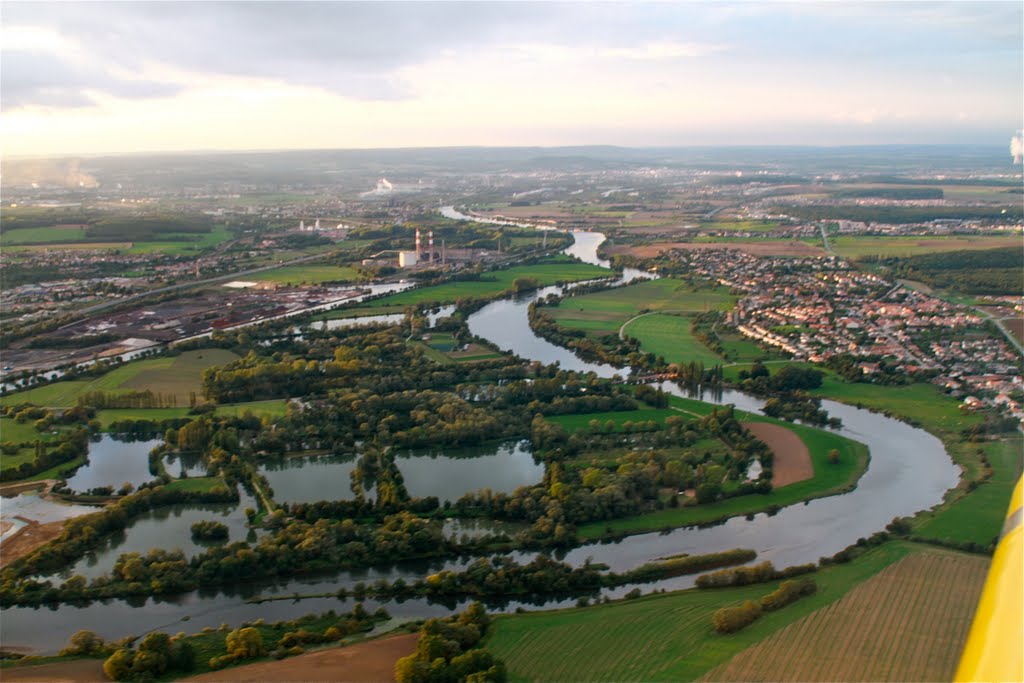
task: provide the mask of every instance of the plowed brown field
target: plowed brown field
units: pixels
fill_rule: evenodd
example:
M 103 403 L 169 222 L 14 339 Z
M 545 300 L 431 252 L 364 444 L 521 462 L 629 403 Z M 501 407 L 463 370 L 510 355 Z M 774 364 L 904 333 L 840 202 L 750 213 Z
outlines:
M 760 643 L 745 650 L 704 676 L 703 681 L 951 681 L 982 589 L 989 559 L 929 549 L 908 556 L 859 586 L 839 600 L 782 629 Z
M 759 422 L 742 423 L 756 437 L 770 447 L 774 454 L 772 484 L 775 489 L 813 477 L 814 471 L 808 448 L 795 432 L 779 425 Z
M 412 653 L 415 649 L 419 634 L 414 633 L 389 637 L 349 646 L 318 651 L 278 661 L 250 664 L 204 674 L 186 679 L 191 682 L 243 682 L 247 683 L 292 682 L 384 683 L 394 681 L 394 668 L 398 659 Z

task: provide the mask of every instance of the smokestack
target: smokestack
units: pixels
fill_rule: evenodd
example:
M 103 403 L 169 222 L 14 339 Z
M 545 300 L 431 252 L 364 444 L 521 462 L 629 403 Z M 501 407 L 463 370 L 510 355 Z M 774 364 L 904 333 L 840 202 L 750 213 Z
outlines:
M 1010 149 L 1014 164 L 1021 164 L 1024 157 L 1024 132 L 1018 130 L 1012 138 L 1011 140 Z
M 316 230 L 320 230 L 321 227 L 319 218 L 317 218 L 315 222 L 315 228 Z
M 305 229 L 304 220 L 300 220 L 300 225 L 299 227 L 300 231 L 304 231 Z
M 427 260 L 431 263 L 434 259 L 434 245 L 433 232 L 431 229 L 428 234 L 428 256 Z
M 419 227 L 416 228 L 415 245 L 415 249 L 418 260 L 421 255 L 421 233 Z

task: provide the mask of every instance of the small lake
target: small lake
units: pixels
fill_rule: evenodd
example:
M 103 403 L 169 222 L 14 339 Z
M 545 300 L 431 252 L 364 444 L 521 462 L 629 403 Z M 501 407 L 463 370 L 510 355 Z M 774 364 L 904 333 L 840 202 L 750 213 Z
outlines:
M 118 557 L 124 553 L 135 552 L 144 555 L 156 547 L 168 550 L 180 549 L 190 558 L 203 552 L 209 547 L 239 541 L 255 542 L 260 535 L 265 535 L 268 531 L 248 529 L 245 514 L 245 508 L 257 508 L 256 501 L 242 490 L 240 500 L 238 504 L 201 504 L 164 506 L 144 513 L 134 519 L 124 531 L 105 538 L 102 545 L 59 574 L 63 580 L 77 573 L 89 579 L 109 573 Z M 191 524 L 204 520 L 220 522 L 228 527 L 229 535 L 227 541 L 199 541 L 192 538 Z
M 136 487 L 157 478 L 150 473 L 148 453 L 163 442 L 159 439 L 136 441 L 123 441 L 109 435 L 104 435 L 89 444 L 88 459 L 87 464 L 79 468 L 73 476 L 67 479 L 67 486 L 73 491 L 84 492 L 97 487 L 112 486 L 116 490 L 127 482 Z
M 163 464 L 166 471 L 172 478 L 186 478 L 203 477 L 207 476 L 207 467 L 205 462 L 199 453 L 192 452 L 188 453 L 171 453 L 163 457 Z
M 287 458 L 279 460 L 266 461 L 260 464 L 259 470 L 267 479 L 274 492 L 274 500 L 283 503 L 306 503 L 337 500 L 351 500 L 355 498 L 351 488 L 351 472 L 355 469 L 358 458 L 355 454 L 339 456 L 335 455 Z M 365 492 L 365 498 L 371 499 L 375 498 L 375 492 L 370 489 Z
M 532 485 L 541 481 L 544 473 L 543 465 L 535 462 L 528 441 L 513 441 L 500 444 L 477 447 L 450 449 L 414 450 L 397 453 L 396 463 L 402 473 L 407 491 L 414 497 L 437 496 L 441 501 L 448 500 L 455 501 L 467 493 L 487 488 L 495 492 L 510 493 L 521 486 Z

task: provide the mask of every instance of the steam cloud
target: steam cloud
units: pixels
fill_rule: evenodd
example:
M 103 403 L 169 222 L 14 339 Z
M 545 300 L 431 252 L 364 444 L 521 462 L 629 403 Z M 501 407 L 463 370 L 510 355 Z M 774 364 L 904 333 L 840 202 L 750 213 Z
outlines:
M 1015 164 L 1021 164 L 1024 157 L 1024 134 L 1019 129 L 1012 138 L 1010 145 L 1010 151 Z
M 17 160 L 4 162 L 2 172 L 2 184 L 6 187 L 23 186 L 77 188 L 96 188 L 100 185 L 95 177 L 81 170 L 79 159 L 67 160 Z

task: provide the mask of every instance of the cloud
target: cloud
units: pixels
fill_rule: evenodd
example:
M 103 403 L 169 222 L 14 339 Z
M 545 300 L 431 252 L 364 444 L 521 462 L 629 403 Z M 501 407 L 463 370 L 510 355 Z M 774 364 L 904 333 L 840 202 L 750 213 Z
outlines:
M 109 75 L 120 64 L 155 65 L 178 73 L 185 82 L 189 73 L 272 80 L 300 86 L 312 86 L 357 99 L 384 100 L 413 96 L 414 88 L 403 80 L 398 70 L 406 65 L 440 57 L 444 51 L 537 26 L 546 7 L 532 4 L 420 2 L 275 2 L 43 3 L 5 2 L 5 32 L 49 29 L 102 65 L 99 69 L 47 68 L 54 81 L 26 88 L 21 84 L 36 77 L 22 72 L 33 67 L 30 60 L 18 58 L 2 71 L 5 100 L 11 87 L 13 105 L 87 101 L 86 88 L 121 97 L 148 96 L 138 77 L 134 87 Z M 168 85 L 150 82 L 151 91 Z
M 94 93 L 101 92 L 123 98 L 149 98 L 172 96 L 182 89 L 180 85 L 150 80 L 119 77 L 102 68 L 98 68 L 87 63 L 77 62 L 52 53 L 30 49 L 5 49 L 0 50 L 0 87 L 2 91 L 2 106 L 4 111 L 29 106 L 62 107 L 78 107 L 92 105 L 96 101 Z

